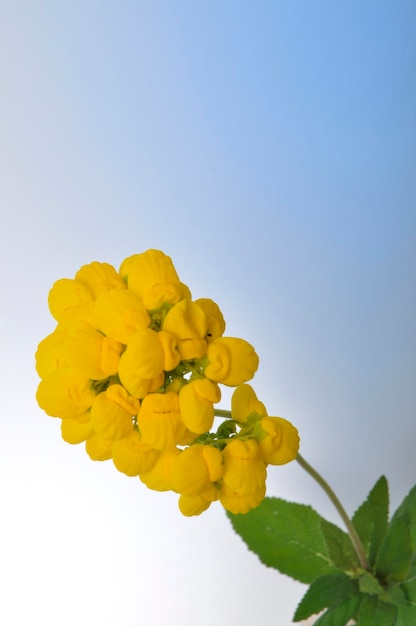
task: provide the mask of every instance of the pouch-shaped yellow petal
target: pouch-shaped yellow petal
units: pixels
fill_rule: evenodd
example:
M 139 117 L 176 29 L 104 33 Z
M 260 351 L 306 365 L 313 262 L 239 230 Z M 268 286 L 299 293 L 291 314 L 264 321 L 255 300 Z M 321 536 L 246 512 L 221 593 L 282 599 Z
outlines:
M 153 449 L 147 444 L 143 443 L 141 434 L 135 429 L 127 436 L 113 442 L 112 452 L 112 456 L 115 467 L 121 472 L 129 476 L 136 476 L 142 473 L 148 472 L 155 464 L 161 453 Z
M 180 510 L 183 515 L 188 516 L 194 516 L 199 515 L 203 512 L 208 509 L 211 504 L 214 500 L 218 499 L 218 496 L 216 492 L 216 497 L 211 499 L 207 499 L 201 495 L 193 496 L 189 496 L 181 495 L 179 499 L 178 504 Z
M 143 437 L 143 441 L 152 447 L 158 450 L 164 450 L 177 446 L 186 435 L 187 431 L 180 414 L 178 395 L 172 392 L 164 393 L 154 393 L 146 395 L 142 402 L 138 416 L 138 425 Z
M 121 352 L 124 347 L 121 343 L 103 335 L 99 332 L 91 329 L 81 329 L 70 333 L 66 341 L 64 355 L 71 367 L 92 380 L 101 380 L 117 373 L 118 366 Z
M 81 422 L 76 419 L 64 419 L 62 421 L 61 428 L 62 438 L 67 442 L 71 444 L 78 444 L 86 440 L 93 435 L 94 431 L 90 419 L 86 422 Z
M 56 369 L 68 366 L 68 362 L 64 357 L 64 345 L 68 335 L 66 331 L 61 329 L 57 329 L 40 342 L 35 356 L 36 362 L 36 369 L 39 376 L 43 378 Z
M 86 451 L 88 455 L 92 460 L 97 461 L 103 461 L 111 459 L 112 453 L 112 440 L 106 440 L 99 436 L 99 435 L 95 433 L 87 439 L 85 446 Z
M 89 300 L 88 302 L 66 309 L 61 316 L 57 328 L 62 330 L 63 329 L 70 333 L 77 330 L 84 329 L 96 329 L 93 319 L 94 300 Z
M 140 403 L 138 399 L 133 396 L 129 395 L 128 391 L 121 385 L 117 384 L 111 384 L 106 390 L 106 394 L 108 398 L 118 404 L 132 416 L 136 416 L 138 412 L 140 407 Z
M 163 329 L 171 333 L 179 339 L 204 339 L 207 333 L 207 319 L 203 310 L 195 303 L 190 300 L 183 300 L 176 304 L 168 311 L 163 324 Z
M 239 338 L 221 337 L 209 344 L 207 354 L 208 364 L 205 370 L 205 375 L 212 380 L 230 386 L 237 386 L 251 379 L 258 367 L 259 359 L 254 349 L 249 343 L 244 340 Z
M 223 450 L 224 466 L 223 482 L 232 490 L 240 495 L 246 495 L 256 491 L 265 484 L 266 476 L 266 466 L 260 455 L 260 450 L 256 441 L 252 439 L 246 440 L 232 439 Z
M 231 404 L 231 411 L 233 419 L 242 422 L 244 422 L 250 414 L 256 413 L 260 417 L 266 416 L 267 412 L 263 403 L 259 401 L 252 387 L 247 384 L 242 384 L 237 387 L 232 395 Z
M 154 285 L 144 292 L 142 296 L 145 305 L 148 310 L 157 310 L 165 303 L 169 303 L 174 304 L 183 298 L 183 284 L 179 282 L 177 283 L 161 283 Z
M 212 300 L 208 298 L 203 298 L 195 300 L 195 302 L 205 313 L 207 321 L 207 333 L 206 338 L 209 343 L 222 336 L 225 330 L 225 321 L 219 306 Z
M 161 372 L 159 375 L 153 378 L 148 381 L 149 383 L 148 392 L 146 393 L 152 393 L 159 390 L 162 385 L 163 385 L 164 381 L 164 372 Z
M 113 385 L 103 392 L 97 395 L 91 409 L 91 420 L 95 433 L 99 435 L 102 439 L 114 441 L 128 435 L 133 429 L 133 423 L 132 418 L 137 412 L 138 407 L 128 400 L 128 395 L 125 389 L 119 385 Z
M 73 369 L 67 368 L 60 368 L 48 374 L 40 383 L 38 387 L 36 396 L 39 406 L 49 415 L 54 417 L 69 418 L 74 418 L 83 413 L 92 406 L 94 400 L 96 395 L 92 387 L 89 379 Z
M 137 288 L 136 292 L 144 291 L 153 285 L 159 283 L 175 283 L 179 281 L 179 277 L 175 269 L 171 258 L 159 250 L 154 249 L 150 249 L 142 253 L 132 255 L 126 258 L 121 264 L 119 274 L 125 278 L 126 276 L 130 287 L 131 280 Z
M 123 344 L 127 344 L 135 332 L 140 329 L 148 327 L 150 323 L 150 318 L 142 300 L 139 295 L 129 290 L 115 289 L 102 292 L 96 299 L 94 311 L 94 320 L 97 328 L 101 330 L 104 334 Z
M 163 372 L 164 356 L 162 345 L 158 338 L 158 333 L 148 327 L 137 331 L 132 336 L 125 351 L 122 355 L 120 360 L 118 373 L 122 383 L 129 391 L 133 395 L 139 398 L 144 397 L 141 393 L 145 386 L 143 380 L 149 381 L 149 380 L 159 376 Z M 148 389 L 148 384 L 144 392 L 147 393 Z
M 189 382 L 181 388 L 179 395 L 180 410 L 183 421 L 189 430 L 195 433 L 202 434 L 210 430 L 214 420 L 214 408 L 213 404 L 219 402 L 221 398 L 221 393 L 218 385 L 205 378 Z
M 183 287 L 180 281 L 171 259 L 161 251 L 152 249 L 143 253 L 133 255 L 124 260 L 120 267 L 120 274 L 126 277 L 129 289 L 135 292 L 141 296 L 147 309 L 151 310 L 159 308 L 164 303 L 176 303 L 182 297 Z
M 93 294 L 87 286 L 77 280 L 64 278 L 55 282 L 49 293 L 48 300 L 49 309 L 54 318 L 58 321 L 62 318 L 63 314 L 72 308 L 93 300 Z
M 121 381 L 127 390 L 136 397 L 140 399 L 145 397 L 145 396 L 150 390 L 150 386 L 152 381 L 148 379 L 144 379 L 132 378 L 130 379 L 126 376 L 122 377 L 120 376 Z
M 234 514 L 245 514 L 250 510 L 257 507 L 264 499 L 266 491 L 266 486 L 264 484 L 256 490 L 248 494 L 240 494 L 232 490 L 224 483 L 220 491 L 220 501 L 224 508 Z
M 176 458 L 181 452 L 175 447 L 161 452 L 156 462 L 151 469 L 138 475 L 140 479 L 149 489 L 160 491 L 167 491 L 172 489 L 171 474 L 171 468 Z
M 93 294 L 95 298 L 104 291 L 112 289 L 126 289 L 126 285 L 121 277 L 111 264 L 94 261 L 92 263 L 82 266 L 75 276 L 76 280 L 86 285 Z
M 119 363 L 121 354 L 124 347 L 121 343 L 115 340 L 110 337 L 104 337 L 102 344 L 101 356 L 101 360 L 100 365 L 106 377 L 110 376 L 117 373 Z
M 168 372 L 176 368 L 180 362 L 181 358 L 178 348 L 178 342 L 176 338 L 170 333 L 162 330 L 158 332 L 158 338 L 161 344 L 163 352 L 163 369 Z
M 203 310 L 196 304 L 190 300 L 182 300 L 176 304 L 169 310 L 163 323 L 163 330 L 169 332 L 177 338 L 179 351 L 182 360 L 189 360 L 203 357 L 206 353 L 207 343 L 205 338 L 207 334 L 207 319 Z
M 264 417 L 260 422 L 261 427 L 264 436 L 258 440 L 261 455 L 266 464 L 278 465 L 285 464 L 295 459 L 298 453 L 299 447 L 299 437 L 297 429 L 286 419 L 279 417 Z
M 184 495 L 191 496 L 199 495 L 205 492 L 210 484 L 218 480 L 223 475 L 223 464 L 222 453 L 214 447 L 202 444 L 195 444 L 182 451 L 173 464 L 171 472 L 173 490 Z

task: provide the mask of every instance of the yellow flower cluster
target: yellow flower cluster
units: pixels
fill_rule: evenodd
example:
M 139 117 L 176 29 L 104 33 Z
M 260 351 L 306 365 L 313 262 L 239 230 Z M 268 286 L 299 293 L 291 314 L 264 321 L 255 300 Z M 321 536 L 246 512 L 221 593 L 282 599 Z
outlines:
M 36 367 L 41 380 L 37 392 L 38 404 L 50 416 L 62 418 L 62 439 L 73 444 L 84 442 L 89 456 L 94 460 L 112 459 L 116 468 L 129 476 L 138 476 L 149 488 L 162 491 L 172 490 L 180 494 L 179 507 L 184 515 L 198 515 L 217 499 L 229 512 L 244 513 L 258 505 L 265 496 L 266 465 L 287 463 L 296 457 L 299 444 L 297 430 L 284 419 L 267 416 L 264 406 L 247 383 L 258 368 L 258 358 L 252 346 L 243 339 L 223 336 L 225 324 L 220 308 L 210 299 L 193 300 L 189 288 L 181 282 L 170 258 L 156 249 L 128 257 L 122 262 L 119 272 L 109 264 L 96 262 L 83 266 L 72 279 L 61 279 L 55 283 L 49 294 L 49 308 L 57 323 L 56 329 L 39 344 L 36 356 Z M 232 398 L 232 412 L 214 410 L 221 397 L 219 383 L 236 388 Z M 215 432 L 211 432 L 216 414 L 226 417 Z

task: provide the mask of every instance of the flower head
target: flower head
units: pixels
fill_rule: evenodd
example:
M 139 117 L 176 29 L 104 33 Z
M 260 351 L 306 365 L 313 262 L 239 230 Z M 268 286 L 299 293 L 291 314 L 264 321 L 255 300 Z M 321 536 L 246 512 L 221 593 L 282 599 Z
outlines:
M 297 431 L 286 419 L 268 416 L 265 408 L 248 383 L 258 368 L 258 357 L 253 347 L 243 339 L 223 336 L 226 324 L 218 305 L 211 299 L 203 298 L 193 301 L 189 288 L 181 282 L 171 259 L 160 250 L 150 250 L 124 259 L 118 272 L 112 265 L 95 261 L 80 268 L 73 278 L 64 278 L 55 282 L 49 294 L 49 308 L 57 323 L 55 330 L 40 342 L 36 355 L 36 369 L 41 379 L 37 392 L 38 404 L 48 414 L 61 420 L 62 439 L 72 444 L 85 443 L 86 452 L 92 460 L 112 460 L 116 469 L 130 477 L 138 477 L 148 488 L 161 491 L 172 490 L 179 494 L 179 507 L 184 515 L 199 515 L 218 499 L 229 512 L 243 513 L 258 505 L 265 496 L 267 464 L 283 464 L 295 458 L 299 443 Z M 220 384 L 235 387 L 231 413 L 215 409 L 221 398 Z M 215 415 L 227 418 L 215 430 Z

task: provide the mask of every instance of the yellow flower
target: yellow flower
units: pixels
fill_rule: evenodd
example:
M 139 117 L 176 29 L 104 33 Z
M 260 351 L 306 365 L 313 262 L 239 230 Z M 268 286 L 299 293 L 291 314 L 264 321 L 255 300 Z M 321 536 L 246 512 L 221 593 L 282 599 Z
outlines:
M 209 431 L 213 425 L 214 417 L 214 408 L 213 403 L 219 402 L 221 397 L 221 393 L 218 385 L 209 380 L 205 379 L 197 379 L 186 384 L 182 387 L 179 393 L 179 402 L 182 419 L 188 429 L 195 433 L 201 434 Z
M 132 291 L 119 289 L 113 289 L 111 290 L 102 292 L 97 298 L 94 309 L 94 320 L 96 327 L 109 337 L 123 344 L 127 344 L 135 332 L 140 329 L 148 327 L 150 323 L 150 318 L 141 298 Z
M 132 417 L 137 415 L 140 404 L 137 399 L 129 395 L 127 391 L 120 385 L 115 384 L 108 387 L 107 390 L 97 395 L 92 405 L 91 412 L 91 420 L 95 433 L 103 439 L 111 441 L 125 437 L 130 434 L 133 429 L 133 424 Z
M 182 451 L 173 464 L 171 469 L 172 485 L 173 490 L 186 496 L 194 496 L 201 495 L 205 493 L 212 494 L 212 483 L 216 482 L 222 477 L 224 470 L 222 454 L 219 450 L 211 446 L 202 444 L 194 444 Z
M 174 369 L 180 363 L 180 357 L 177 350 L 176 341 L 172 335 L 163 331 L 157 332 L 149 328 L 138 330 L 132 337 L 120 359 L 118 373 L 122 384 L 134 395 L 139 398 L 158 389 L 164 383 L 164 372 Z
M 113 442 L 112 451 L 112 456 L 115 467 L 121 472 L 129 476 L 135 476 L 150 471 L 155 464 L 157 460 L 162 453 L 153 449 L 147 444 L 143 442 L 142 437 L 138 430 L 134 429 L 127 436 Z
M 169 332 L 178 339 L 178 349 L 180 354 L 181 360 L 188 360 L 201 358 L 206 354 L 207 348 L 206 336 L 208 331 L 207 320 L 204 311 L 196 304 L 190 300 L 181 300 L 169 310 L 163 323 L 163 330 Z
M 266 487 L 264 483 L 256 490 L 248 494 L 240 494 L 234 491 L 224 484 L 220 492 L 220 501 L 224 508 L 234 514 L 244 514 L 253 508 L 256 508 L 264 499 L 266 492 Z
M 54 332 L 49 335 L 39 343 L 35 357 L 36 361 L 36 369 L 39 376 L 43 378 L 56 369 L 64 367 L 68 367 L 68 363 L 63 354 L 65 342 L 68 336 L 68 332 L 58 327 Z
M 49 416 L 64 418 L 75 418 L 83 413 L 92 406 L 94 400 L 96 395 L 92 387 L 89 379 L 80 373 L 69 368 L 61 368 L 53 371 L 46 376 L 39 384 L 36 396 L 39 405 Z
M 132 255 L 124 260 L 120 267 L 120 275 L 126 277 L 128 288 L 141 296 L 147 309 L 152 310 L 160 308 L 165 303 L 173 304 L 186 297 L 191 297 L 189 290 L 186 286 L 181 283 L 172 262 L 170 258 L 162 252 L 157 250 L 149 250 L 143 253 Z
M 263 403 L 259 401 L 252 387 L 247 384 L 242 384 L 237 387 L 232 395 L 231 404 L 231 411 L 233 419 L 234 419 L 240 422 L 244 422 L 250 414 L 254 413 L 261 417 L 266 416 L 267 412 Z
M 140 479 L 148 488 L 159 491 L 167 491 L 172 489 L 171 471 L 173 464 L 180 452 L 176 447 L 162 451 L 152 468 L 139 474 Z
M 206 298 L 196 299 L 195 302 L 204 312 L 206 316 L 208 329 L 207 330 L 206 340 L 209 343 L 222 336 L 225 330 L 225 321 L 219 307 L 213 300 Z
M 103 461 L 111 459 L 112 455 L 112 441 L 104 439 L 97 434 L 95 432 L 92 436 L 87 439 L 85 446 L 86 451 L 90 458 L 95 461 Z
M 92 329 L 76 330 L 69 334 L 64 347 L 64 357 L 71 367 L 92 380 L 102 380 L 117 373 L 120 356 L 124 346 L 110 337 L 106 337 L 99 332 Z
M 218 500 L 219 494 L 218 489 L 214 489 L 214 491 L 207 496 L 205 493 L 203 495 L 189 496 L 181 495 L 178 502 L 179 508 L 182 514 L 186 516 L 192 516 L 199 515 L 203 512 L 208 509 L 212 502 Z
M 179 406 L 179 399 L 177 394 L 172 392 L 165 393 L 155 393 L 146 395 L 142 402 L 138 415 L 138 426 L 143 438 L 143 441 L 156 450 L 165 450 L 180 445 L 187 435 L 187 430 L 181 416 Z
M 170 333 L 164 330 L 160 330 L 157 335 L 162 347 L 163 355 L 163 369 L 168 372 L 176 368 L 181 361 L 181 357 L 179 352 L 177 339 Z
M 48 300 L 49 308 L 54 318 L 58 321 L 60 321 L 64 314 L 70 311 L 74 308 L 93 300 L 94 298 L 90 289 L 81 282 L 74 279 L 68 279 L 64 278 L 55 282 L 49 293 Z
M 75 280 L 87 286 L 95 298 L 102 292 L 113 289 L 126 289 L 126 286 L 124 282 L 113 266 L 107 263 L 102 263 L 95 261 L 87 265 L 82 266 L 75 276 Z
M 258 443 L 252 439 L 242 440 L 235 438 L 228 443 L 223 451 L 224 465 L 223 483 L 231 490 L 237 494 L 246 495 L 256 492 L 265 485 L 266 473 L 266 466 L 260 454 L 260 449 Z
M 299 437 L 297 429 L 288 421 L 280 417 L 273 417 L 267 416 L 267 412 L 264 404 L 260 402 L 251 386 L 246 383 L 237 387 L 233 394 L 231 402 L 232 407 L 231 412 L 233 418 L 243 423 L 251 416 L 257 416 L 258 420 L 258 425 L 253 436 L 259 444 L 260 454 L 265 463 L 277 465 L 288 463 L 296 458 L 299 447 Z
M 164 358 L 164 352 L 157 332 L 149 328 L 145 328 L 137 331 L 133 334 L 129 342 L 125 351 L 121 357 L 118 371 L 121 382 L 127 388 L 130 393 L 138 398 L 142 398 L 148 392 L 151 385 L 150 381 L 156 377 L 160 377 L 163 372 Z M 164 377 L 162 377 L 162 385 Z
M 285 464 L 295 459 L 298 453 L 299 447 L 299 437 L 297 429 L 288 421 L 280 417 L 264 417 L 260 422 L 262 433 L 258 440 L 262 459 L 268 464 L 278 465 Z
M 57 325 L 57 329 L 69 332 L 76 331 L 74 330 L 89 329 L 96 330 L 93 318 L 95 300 L 90 300 L 77 306 L 67 308 L 62 314 Z
M 79 418 L 69 419 L 71 418 L 63 419 L 61 425 L 61 432 L 63 440 L 71 444 L 78 444 L 90 438 L 95 433 L 90 419 L 89 418 L 91 413 L 87 412 L 81 416 L 88 415 L 88 420 L 84 422 L 79 420 Z
M 258 367 L 259 359 L 254 349 L 249 343 L 240 338 L 222 337 L 215 340 L 208 345 L 207 355 L 208 363 L 205 369 L 205 375 L 210 379 L 216 382 L 222 383 L 228 386 L 237 386 L 251 379 Z

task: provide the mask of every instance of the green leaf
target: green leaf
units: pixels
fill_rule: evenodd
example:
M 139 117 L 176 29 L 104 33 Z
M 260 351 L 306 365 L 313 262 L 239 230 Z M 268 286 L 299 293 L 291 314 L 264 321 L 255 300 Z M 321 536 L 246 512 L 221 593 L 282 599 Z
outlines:
M 362 505 L 357 510 L 352 518 L 352 522 L 356 529 L 361 540 L 370 565 L 374 565 L 379 548 L 387 532 L 388 526 L 388 513 L 389 505 L 388 484 L 386 479 L 383 475 L 377 482 Z
M 394 626 L 415 626 L 416 622 L 416 606 L 409 606 L 405 607 L 399 607 L 398 609 L 397 618 Z
M 395 624 L 395 620 L 397 613 L 397 608 L 391 605 L 384 603 L 374 596 L 365 596 L 362 600 L 358 614 L 357 626 L 392 626 Z
M 355 596 L 333 608 L 330 609 L 317 619 L 313 626 L 346 626 L 350 619 L 355 617 L 360 600 L 358 596 Z M 365 626 L 373 626 L 373 622 L 368 622 Z
M 401 585 L 408 603 L 414 605 L 416 608 L 416 574 L 407 580 Z
M 265 498 L 261 504 L 256 508 L 243 515 L 227 513 L 235 530 L 265 565 L 272 567 L 304 583 L 312 583 L 316 578 L 336 571 L 330 560 L 325 541 L 321 529 L 321 518 L 317 512 L 309 506 L 287 502 L 278 498 Z
M 374 576 L 369 572 L 365 571 L 359 578 L 359 590 L 363 593 L 371 595 L 378 595 L 384 592 L 383 588 Z
M 391 521 L 388 532 L 383 542 L 378 555 L 375 567 L 378 579 L 391 580 L 400 582 L 406 580 L 411 568 L 413 558 L 410 531 L 409 517 L 406 511 L 399 515 L 395 515 Z
M 359 561 L 348 534 L 343 531 L 337 526 L 322 518 L 321 521 L 321 528 L 328 550 L 331 560 L 336 567 L 345 571 L 350 572 L 355 571 L 359 565 Z
M 298 606 L 294 616 L 294 621 L 298 621 L 303 620 L 310 616 L 320 612 L 324 609 L 333 607 L 358 594 L 358 588 L 357 581 L 353 580 L 343 572 L 331 574 L 319 578 L 313 582 Z
M 416 554 L 416 484 L 408 494 L 403 501 L 392 517 L 391 524 L 393 524 L 396 518 L 400 517 L 404 514 L 408 516 L 410 537 L 411 544 L 413 553 Z
M 380 594 L 379 595 L 380 600 L 387 603 L 397 606 L 407 606 L 408 604 L 403 590 L 401 586 L 395 584 L 390 586 L 387 590 Z
M 380 549 L 376 564 L 376 571 L 379 577 L 390 580 L 404 583 L 402 587 L 408 600 L 414 602 L 416 594 L 415 585 L 412 579 L 416 578 L 416 486 L 414 486 L 398 508 L 392 517 L 387 534 Z

